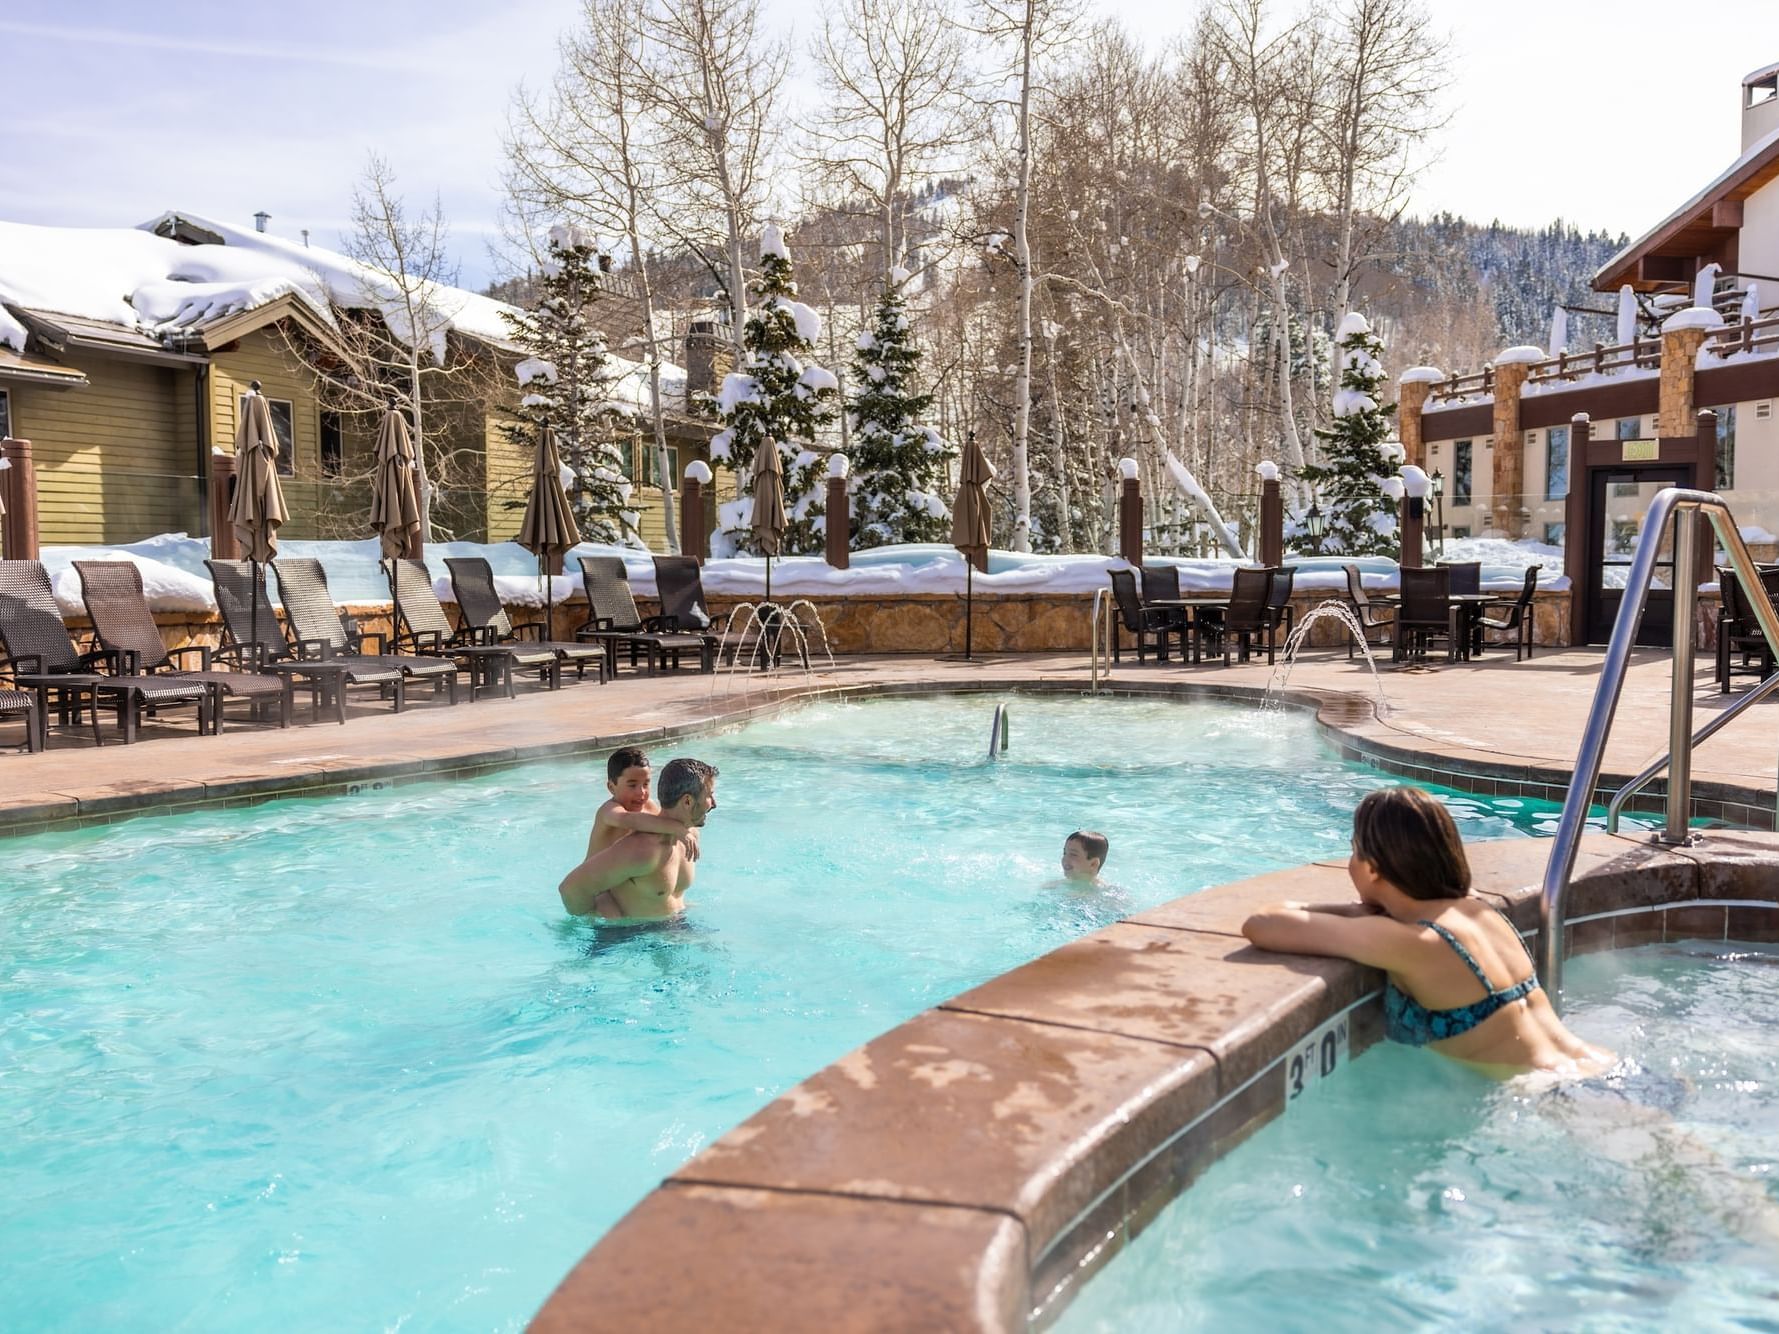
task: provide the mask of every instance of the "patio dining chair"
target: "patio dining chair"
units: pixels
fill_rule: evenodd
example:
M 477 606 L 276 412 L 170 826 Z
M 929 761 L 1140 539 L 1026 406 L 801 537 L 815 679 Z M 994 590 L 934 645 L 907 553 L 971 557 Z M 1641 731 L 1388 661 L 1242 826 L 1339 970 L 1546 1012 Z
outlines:
M 405 686 L 430 681 L 434 700 L 443 688 L 451 705 L 457 703 L 458 665 L 450 658 L 387 653 L 387 635 L 349 628 L 330 594 L 324 567 L 318 559 L 309 557 L 282 557 L 274 563 L 282 601 L 301 654 L 352 663 L 354 671 L 371 675 L 388 670 L 400 673 Z
M 1371 600 L 1363 585 L 1362 576 L 1359 566 L 1348 564 L 1343 566 L 1348 590 L 1347 604 L 1360 628 L 1360 638 L 1369 646 L 1369 631 L 1382 630 L 1393 635 L 1394 612 Z M 1350 659 L 1354 656 L 1355 641 L 1349 632 L 1347 655 Z M 1379 640 L 1379 648 L 1388 640 Z
M 1446 642 L 1449 659 L 1455 659 L 1460 651 L 1462 635 L 1458 625 L 1460 612 L 1450 601 L 1451 571 L 1444 567 L 1405 568 L 1400 571 L 1401 594 L 1397 617 L 1394 623 L 1393 659 L 1400 662 L 1414 657 L 1424 660 L 1433 641 L 1443 638 Z
M 63 622 L 45 566 L 34 560 L 0 560 L 0 666 L 10 674 L 14 687 L 32 692 L 36 699 L 40 732 L 45 741 L 52 703 L 61 723 L 79 723 L 82 711 L 90 711 L 94 744 L 103 745 L 98 704 L 114 705 L 125 743 L 134 742 L 140 717 L 183 705 L 194 705 L 200 734 L 210 730 L 212 697 L 207 686 L 161 677 L 106 675 L 94 670 L 111 660 L 102 649 L 81 653 Z
M 166 676 L 178 681 L 206 685 L 212 693 L 212 730 L 219 734 L 224 729 L 224 696 L 243 699 L 257 718 L 269 707 L 275 708 L 279 727 L 291 725 L 292 683 L 289 678 L 247 670 L 212 670 L 210 648 L 206 645 L 188 645 L 170 650 L 163 640 L 147 599 L 140 567 L 131 561 L 74 561 L 82 585 L 82 597 L 101 649 L 110 655 L 120 675 Z M 178 662 L 195 653 L 199 664 L 195 669 L 181 668 Z
M 1732 677 L 1737 674 L 1753 675 L 1763 680 L 1775 671 L 1775 654 L 1743 592 L 1736 572 L 1731 567 L 1718 567 L 1717 572 L 1720 594 L 1717 628 L 1715 675 L 1721 693 L 1729 693 L 1733 687 Z M 1761 582 L 1768 583 L 1764 573 Z
M 1488 630 L 1513 633 L 1516 663 L 1532 656 L 1534 622 L 1533 603 L 1540 566 L 1531 565 L 1526 568 L 1522 589 L 1512 601 L 1501 604 L 1505 609 L 1503 615 L 1496 617 L 1482 616 L 1477 622 L 1478 636 Z
M 1127 569 L 1109 571 L 1120 623 L 1135 639 L 1138 663 L 1144 662 L 1146 649 L 1153 646 L 1159 660 L 1166 661 L 1168 636 L 1177 632 L 1177 621 L 1170 613 L 1172 609 L 1149 607 L 1139 595 L 1135 575 Z M 1114 628 L 1112 647 L 1114 663 L 1121 660 L 1120 637 Z M 1182 640 L 1181 651 L 1185 652 Z
M 462 660 L 469 669 L 472 703 L 477 697 L 479 685 L 498 682 L 508 699 L 515 696 L 515 673 L 520 668 L 538 671 L 540 683 L 550 689 L 560 688 L 560 660 L 550 648 L 517 643 L 495 644 L 480 642 L 473 631 L 454 627 L 433 589 L 430 575 L 422 562 L 410 559 L 390 559 L 383 562 L 390 584 L 396 619 L 395 650 L 433 657 L 447 657 Z
M 1288 640 L 1294 627 L 1295 615 L 1291 599 L 1296 571 L 1295 566 L 1280 566 L 1269 569 L 1270 579 L 1266 603 L 1268 618 L 1275 632 L 1282 629 L 1284 639 Z
M 1206 628 L 1220 642 L 1225 665 L 1229 664 L 1232 647 L 1236 649 L 1239 662 L 1246 662 L 1259 641 L 1265 642 L 1269 665 L 1276 662 L 1278 620 L 1274 618 L 1269 602 L 1273 572 L 1267 568 L 1237 567 L 1233 573 L 1231 597 L 1226 607 L 1213 614 Z
M 646 653 L 651 674 L 670 664 L 677 670 L 682 652 L 696 654 L 702 672 L 715 670 L 715 640 L 701 632 L 647 631 L 631 590 L 624 561 L 616 556 L 578 557 L 589 606 L 588 620 L 575 631 L 576 637 L 604 647 L 609 675 L 616 676 L 619 647 L 628 647 L 631 668 L 638 666 L 639 653 Z
M 1455 595 L 1477 594 L 1481 592 L 1481 561 L 1442 561 L 1435 567 L 1449 571 L 1450 594 Z
M 1145 563 L 1139 567 L 1142 602 L 1147 608 L 1158 602 L 1182 600 L 1178 567 L 1171 565 Z M 1169 628 L 1183 644 L 1187 626 L 1187 613 L 1185 608 L 1154 608 L 1161 612 L 1169 622 Z
M 359 686 L 374 688 L 380 698 L 391 699 L 394 712 L 401 712 L 405 702 L 403 675 L 399 667 L 370 658 L 335 654 L 332 645 L 324 641 L 299 639 L 293 648 L 274 612 L 263 573 L 276 565 L 258 566 L 249 561 L 207 559 L 224 625 L 224 645 L 211 657 L 243 667 L 291 677 L 309 686 L 316 712 L 324 699 L 332 702 L 337 723 L 345 723 L 346 687 Z
M 445 558 L 462 623 L 478 636 L 478 642 L 494 644 L 516 644 L 550 650 L 558 658 L 558 671 L 572 664 L 577 680 L 582 680 L 590 662 L 602 684 L 606 678 L 604 649 L 600 645 L 577 641 L 554 641 L 543 638 L 547 628 L 541 620 L 513 623 L 496 588 L 491 566 L 484 557 Z

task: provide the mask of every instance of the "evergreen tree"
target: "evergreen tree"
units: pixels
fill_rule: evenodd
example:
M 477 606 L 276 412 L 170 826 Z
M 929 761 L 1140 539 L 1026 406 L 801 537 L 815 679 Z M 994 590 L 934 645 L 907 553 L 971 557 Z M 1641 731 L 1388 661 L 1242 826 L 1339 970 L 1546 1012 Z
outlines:
M 907 542 L 942 542 L 948 539 L 950 514 L 942 495 L 948 458 L 953 454 L 935 428 L 918 421 L 932 405 L 933 395 L 919 392 L 916 382 L 922 355 L 911 339 L 901 288 L 909 274 L 899 267 L 892 271 L 878 303 L 872 327 L 859 333 L 852 365 L 853 385 L 849 413 L 856 545 L 865 547 Z
M 711 458 L 736 470 L 745 499 L 719 507 L 718 534 L 712 552 L 751 551 L 749 488 L 754 455 L 768 438 L 776 442 L 784 465 L 787 527 L 783 546 L 791 552 L 820 550 L 824 525 L 824 458 L 812 448 L 818 431 L 833 420 L 838 383 L 832 374 L 809 360 L 821 331 L 820 314 L 798 300 L 791 262 L 778 227 L 769 225 L 763 231 L 759 278 L 750 285 L 754 309 L 744 328 L 742 367 L 725 376 L 716 404 L 724 428 L 711 440 Z
M 624 454 L 634 426 L 626 414 L 607 401 L 606 342 L 589 317 L 600 288 L 594 245 L 583 228 L 552 226 L 536 304 L 526 315 L 503 314 L 513 343 L 528 354 L 515 369 L 524 394 L 512 420 L 502 426 L 506 438 L 530 458 L 547 430 L 555 430 L 561 462 L 574 474 L 566 489 L 584 539 L 612 544 L 634 539 L 638 516 L 627 507 L 632 488 L 624 473 Z
M 1383 492 L 1381 482 L 1394 471 L 1382 447 L 1389 438 L 1395 404 L 1380 404 L 1383 390 L 1382 342 L 1373 334 L 1364 318 L 1355 312 L 1344 317 L 1336 336 L 1341 377 L 1333 395 L 1334 426 L 1315 431 L 1322 444 L 1322 462 L 1302 468 L 1302 478 L 1309 483 L 1327 523 L 1327 533 L 1318 543 L 1301 530 L 1294 535 L 1294 548 L 1305 553 L 1395 554 L 1398 549 L 1396 503 Z

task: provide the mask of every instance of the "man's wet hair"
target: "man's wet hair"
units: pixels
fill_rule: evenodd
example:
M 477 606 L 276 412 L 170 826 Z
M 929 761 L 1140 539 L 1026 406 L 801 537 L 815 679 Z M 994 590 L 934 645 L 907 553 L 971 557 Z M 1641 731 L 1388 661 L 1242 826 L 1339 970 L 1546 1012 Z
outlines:
M 1109 841 L 1105 835 L 1096 831 L 1078 830 L 1070 835 L 1067 841 L 1078 842 L 1087 856 L 1096 861 L 1103 867 L 1109 850 Z
M 650 761 L 646 753 L 639 748 L 625 747 L 614 751 L 607 761 L 608 782 L 617 782 L 626 770 L 635 767 L 650 768 Z
M 670 810 L 684 797 L 700 793 L 706 784 L 719 775 L 716 767 L 702 761 L 684 757 L 671 760 L 661 769 L 657 782 L 657 801 L 664 812 Z

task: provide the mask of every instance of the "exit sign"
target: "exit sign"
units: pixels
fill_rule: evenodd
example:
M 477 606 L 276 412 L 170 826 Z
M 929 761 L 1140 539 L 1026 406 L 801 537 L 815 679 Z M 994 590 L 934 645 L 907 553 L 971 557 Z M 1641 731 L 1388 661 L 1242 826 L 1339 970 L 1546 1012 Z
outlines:
M 1657 461 L 1659 457 L 1659 441 L 1655 439 L 1634 439 L 1621 441 L 1621 462 L 1642 462 Z

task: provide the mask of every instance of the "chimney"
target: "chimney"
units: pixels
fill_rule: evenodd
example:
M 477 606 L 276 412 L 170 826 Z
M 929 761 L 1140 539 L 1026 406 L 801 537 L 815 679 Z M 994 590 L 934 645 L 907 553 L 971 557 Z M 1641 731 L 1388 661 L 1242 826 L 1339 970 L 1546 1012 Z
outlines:
M 1762 68 L 1744 77 L 1742 81 L 1742 101 L 1741 150 L 1744 154 L 1756 142 L 1779 130 L 1779 62 Z
M 685 341 L 685 363 L 687 374 L 687 393 L 714 392 L 716 387 L 715 360 L 716 348 L 719 340 L 715 322 L 706 318 L 691 321 Z
M 256 231 L 264 234 L 267 230 L 267 223 L 269 222 L 270 214 L 262 210 L 255 213 L 254 218 Z

